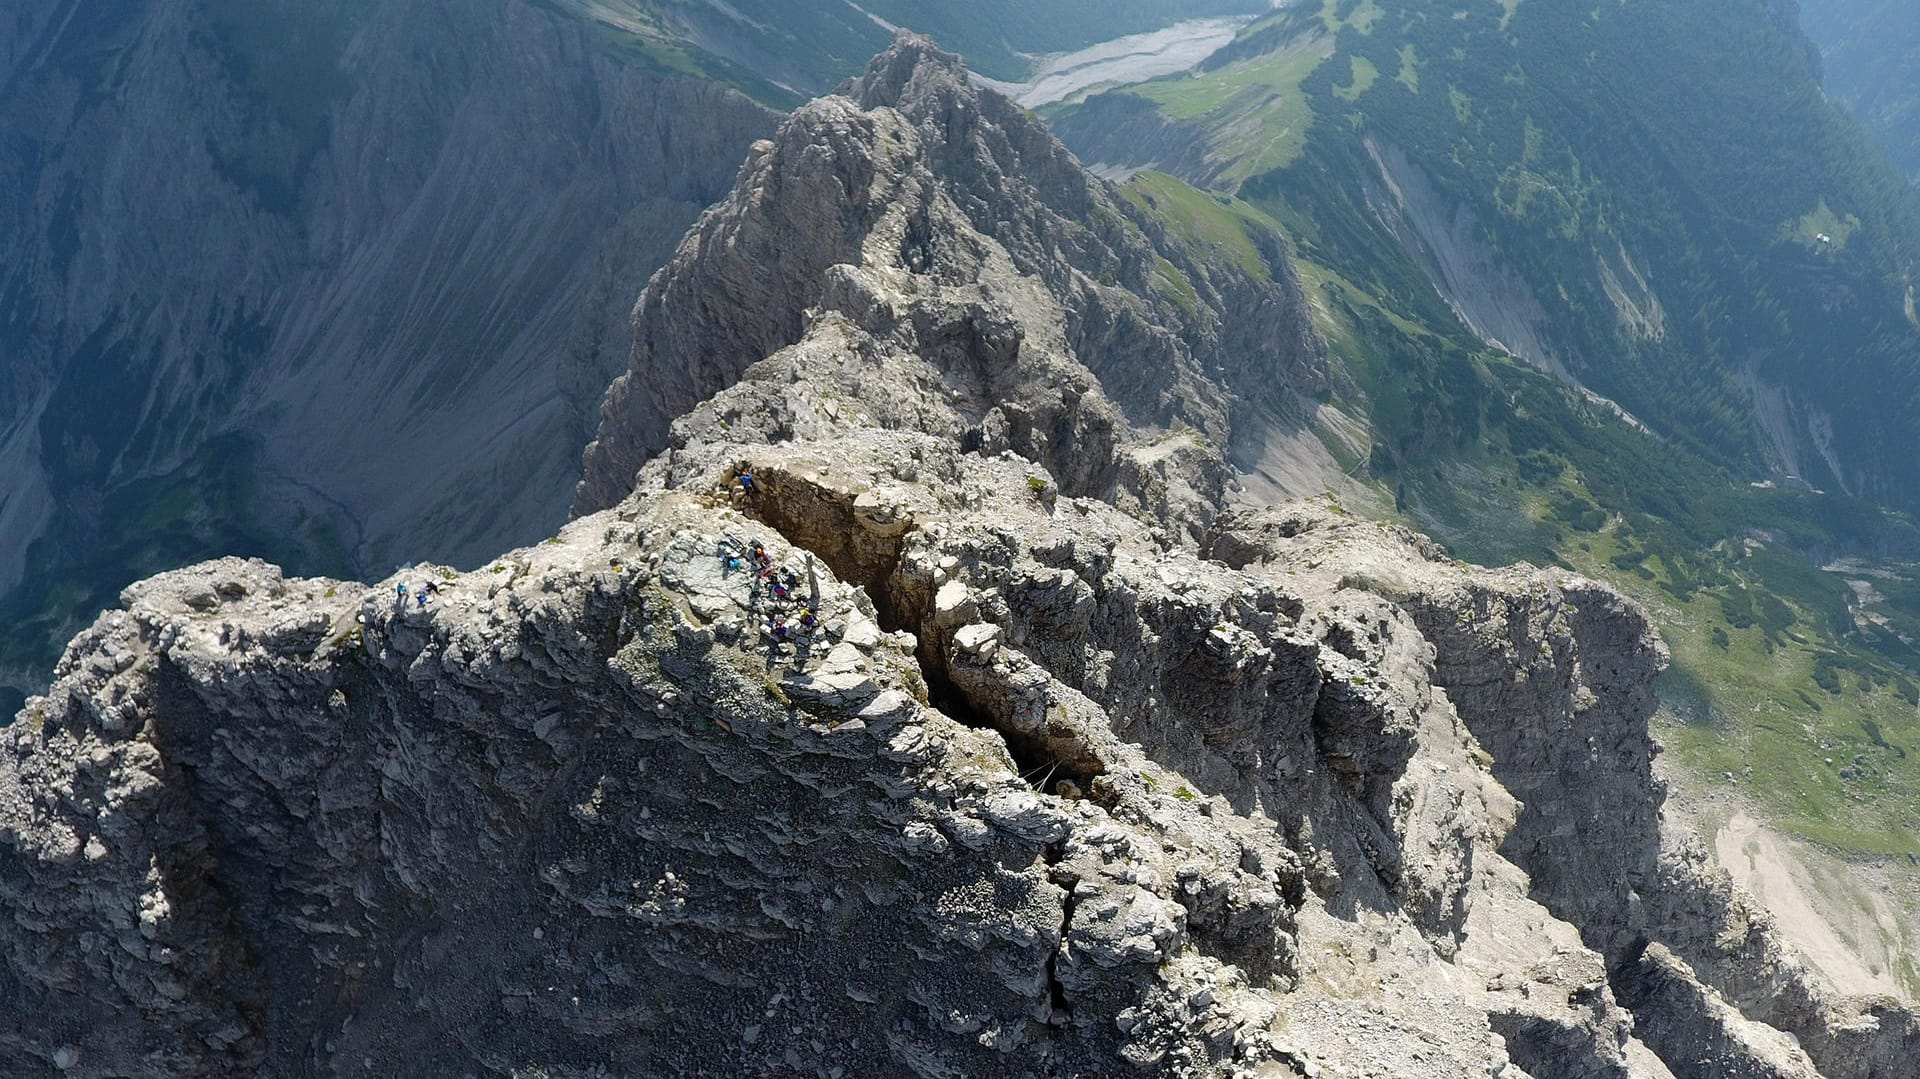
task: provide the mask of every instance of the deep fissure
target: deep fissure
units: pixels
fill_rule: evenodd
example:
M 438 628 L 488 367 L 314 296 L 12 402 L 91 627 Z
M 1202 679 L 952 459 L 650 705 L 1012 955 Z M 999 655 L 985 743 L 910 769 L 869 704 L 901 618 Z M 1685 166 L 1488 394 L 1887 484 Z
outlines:
M 1016 730 L 973 702 L 953 680 L 938 638 L 927 630 L 931 590 L 924 596 L 902 584 L 898 572 L 906 538 L 914 533 L 911 523 L 889 537 L 864 527 L 849 495 L 779 469 L 751 470 L 753 486 L 742 508 L 747 515 L 819 559 L 841 579 L 861 586 L 873 603 L 878 622 L 885 632 L 907 632 L 917 639 L 914 654 L 932 706 L 955 721 L 974 729 L 992 731 L 1001 737 L 1020 777 L 1032 788 L 1046 794 L 1062 794 L 1067 783 L 1076 791 L 1087 792 L 1095 771 L 1068 766 L 1043 738 Z M 744 463 L 725 479 L 727 489 L 740 489 L 740 474 L 751 471 Z
M 1057 843 L 1046 848 L 1045 861 L 1049 868 L 1049 880 L 1063 890 L 1060 939 L 1048 957 L 1045 966 L 1050 1002 L 1050 1025 L 1064 1026 L 1071 1017 L 1072 1007 L 1067 998 L 1066 988 L 1058 975 L 1058 965 L 1072 926 L 1077 900 L 1075 889 L 1077 880 L 1059 869 L 1064 857 L 1064 847 Z
M 823 561 L 840 578 L 864 587 L 884 631 L 913 634 L 915 662 L 927 689 L 928 703 L 946 716 L 973 729 L 997 732 L 1023 781 L 1041 794 L 1059 794 L 1063 783 L 1076 784 L 1079 791 L 1090 791 L 1091 773 L 1066 768 L 1044 739 L 1013 729 L 979 706 L 954 682 L 941 641 L 929 625 L 932 590 L 908 588 L 899 573 L 901 556 L 911 525 L 883 544 L 861 545 L 859 538 L 865 533 L 849 497 L 779 472 L 755 475 L 756 492 L 749 503 L 748 514 Z M 1050 844 L 1043 853 L 1051 881 L 1063 891 L 1059 940 L 1044 963 L 1049 1003 L 1049 1027 L 1059 1028 L 1070 1022 L 1073 1009 L 1058 971 L 1076 908 L 1075 881 L 1059 868 L 1066 854 L 1063 844 Z M 804 515 L 795 509 L 808 504 L 826 512 Z
M 993 731 L 1001 737 L 1018 773 L 1029 787 L 1046 794 L 1060 794 L 1062 783 L 1071 783 L 1080 791 L 1088 791 L 1093 773 L 1067 766 L 1043 739 L 1010 728 L 976 705 L 954 684 L 943 663 L 928 663 L 925 657 L 919 657 L 922 676 L 927 681 L 930 703 L 945 715 L 974 729 Z

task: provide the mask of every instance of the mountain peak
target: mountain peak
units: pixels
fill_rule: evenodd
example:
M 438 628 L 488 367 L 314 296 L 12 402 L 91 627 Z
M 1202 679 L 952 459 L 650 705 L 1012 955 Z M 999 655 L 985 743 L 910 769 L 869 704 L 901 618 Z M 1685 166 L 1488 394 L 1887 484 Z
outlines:
M 888 49 L 875 57 L 863 74 L 843 84 L 838 92 L 859 102 L 866 108 L 892 107 L 937 93 L 944 96 L 956 89 L 976 99 L 981 92 L 972 82 L 963 59 L 959 55 L 942 50 L 930 37 L 901 30 Z
M 672 426 L 710 398 L 738 389 L 729 426 L 760 427 L 768 440 L 838 437 L 832 416 L 796 414 L 795 391 L 767 396 L 749 370 L 762 364 L 809 397 L 831 394 L 862 403 L 874 422 L 1024 456 L 1051 470 L 1067 491 L 1144 507 L 1178 531 L 1193 534 L 1224 502 L 1228 473 L 1218 448 L 1230 444 L 1239 393 L 1293 395 L 1316 382 L 1324 356 L 1296 282 L 1281 259 L 1261 281 L 1171 239 L 1081 166 L 1039 121 L 1001 96 L 972 86 L 959 60 L 920 37 L 904 35 L 861 77 L 791 115 L 773 139 L 757 145 L 731 195 L 702 220 L 637 304 L 632 366 L 609 391 L 575 508 L 582 513 L 608 508 L 632 492 L 638 471 L 662 448 L 701 440 Z M 1228 347 L 1223 289 L 1255 293 L 1247 334 Z M 1204 453 L 1139 455 L 1127 446 L 1189 431 Z M 896 364 L 902 385 L 840 363 L 847 347 Z M 1237 364 L 1262 372 L 1256 389 L 1241 390 L 1217 374 Z

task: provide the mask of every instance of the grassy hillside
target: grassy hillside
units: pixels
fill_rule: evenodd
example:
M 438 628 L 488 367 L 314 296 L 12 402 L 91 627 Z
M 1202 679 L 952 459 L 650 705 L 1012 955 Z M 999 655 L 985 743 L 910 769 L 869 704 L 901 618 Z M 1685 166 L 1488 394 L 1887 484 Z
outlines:
M 1667 742 L 1696 772 L 1758 799 L 1779 826 L 1851 853 L 1920 853 L 1920 532 L 1902 513 L 1920 504 L 1920 471 L 1907 449 L 1920 433 L 1920 339 L 1908 298 L 1920 228 L 1911 193 L 1860 129 L 1820 93 L 1817 62 L 1803 38 L 1760 0 L 1573 8 L 1536 1 L 1330 0 L 1263 19 L 1202 71 L 1099 96 L 1067 112 L 1061 125 L 1086 156 L 1114 159 L 1089 122 L 1153 123 L 1139 165 L 1162 159 L 1234 196 L 1233 220 L 1280 230 L 1293 241 L 1330 340 L 1359 392 L 1339 405 L 1366 418 L 1374 439 L 1365 470 L 1387 500 L 1471 561 L 1561 564 L 1614 582 L 1649 606 L 1673 649 Z M 1484 294 L 1468 298 L 1536 335 L 1532 365 L 1472 334 L 1437 288 L 1476 276 Z M 1139 202 L 1188 220 L 1195 200 L 1169 192 L 1170 178 L 1144 172 L 1129 185 Z M 1168 132 L 1184 136 L 1199 152 L 1168 153 Z
M 1753 485 L 1699 455 L 1646 433 L 1553 379 L 1415 310 L 1399 311 L 1328 266 L 1305 265 L 1336 354 L 1365 390 L 1359 408 L 1375 434 L 1369 473 L 1401 513 L 1471 562 L 1557 564 L 1612 582 L 1647 606 L 1673 651 L 1673 667 L 1660 688 L 1672 722 L 1663 739 L 1692 770 L 1756 799 L 1779 827 L 1853 853 L 1920 854 L 1920 620 L 1920 528 L 1850 496 Z
M 1329 0 L 1318 10 L 1295 9 L 1262 21 L 1207 70 L 1126 89 L 1086 103 L 1081 113 L 1153 111 L 1203 145 L 1209 168 L 1181 170 L 1235 191 L 1298 226 L 1304 241 L 1370 291 L 1389 290 L 1413 304 L 1429 273 L 1395 281 L 1381 266 L 1453 229 L 1486 248 L 1455 259 L 1531 284 L 1511 305 L 1538 353 L 1670 438 L 1756 479 L 1775 474 L 1910 509 L 1920 508 L 1920 462 L 1890 449 L 1920 435 L 1920 326 L 1908 317 L 1920 228 L 1914 195 L 1820 88 L 1812 51 L 1759 0 L 1672 5 L 1636 0 L 1587 12 L 1545 3 Z M 1415 180 L 1435 193 L 1426 219 L 1411 211 L 1399 237 L 1384 234 L 1377 212 L 1384 158 L 1410 161 Z M 1779 396 L 1778 415 L 1758 416 L 1748 388 L 1757 383 Z M 1087 144 L 1084 119 L 1069 114 L 1061 124 L 1071 141 Z M 1427 251 L 1429 263 L 1446 263 L 1451 252 Z

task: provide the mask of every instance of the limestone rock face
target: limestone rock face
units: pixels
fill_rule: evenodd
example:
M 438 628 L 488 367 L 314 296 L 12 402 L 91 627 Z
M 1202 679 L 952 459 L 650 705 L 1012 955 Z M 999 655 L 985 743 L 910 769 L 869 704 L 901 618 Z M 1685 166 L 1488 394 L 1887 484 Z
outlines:
M 1225 445 L 1236 409 L 1258 407 L 1283 413 L 1325 379 L 1325 347 L 1312 328 L 1297 280 L 1283 261 L 1274 281 L 1260 281 L 1172 242 L 1079 165 L 1039 122 L 1004 98 L 974 87 L 955 58 L 911 38 L 840 91 L 794 113 L 773 140 L 756 146 L 731 197 L 706 216 L 643 295 L 635 311 L 632 370 L 616 380 L 605 401 L 597 441 L 589 448 L 576 508 L 591 513 L 626 496 L 642 463 L 674 441 L 668 424 L 739 380 L 750 366 L 790 346 L 809 350 L 794 386 L 771 393 L 758 412 L 793 429 L 761 429 L 768 436 L 800 432 L 813 386 L 849 385 L 868 421 L 881 427 L 931 430 L 992 453 L 1011 448 L 1047 466 L 1068 493 L 1194 503 L 1175 516 L 1203 516 L 1220 503 L 1225 478 L 1218 467 L 1193 469 L 1168 491 L 1166 457 L 1199 440 Z M 933 380 L 886 396 L 814 368 L 825 362 L 877 366 L 896 356 L 933 365 Z M 1166 432 L 1171 440 L 1154 449 L 1136 445 L 1136 431 Z
M 674 482 L 656 464 L 645 492 L 471 575 L 423 571 L 437 589 L 424 607 L 381 585 L 287 580 L 263 563 L 219 562 L 140 584 L 68 654 L 53 695 L 33 700 L 0 755 L 10 995 L 26 1013 L 58 1018 L 8 1028 L 0 1059 L 28 1071 L 70 1050 L 83 1072 L 152 1074 L 424 1069 L 641 1073 L 1078 1074 L 1330 1067 L 1371 1075 L 1487 1074 L 1538 1026 L 1612 1061 L 1631 1023 L 1609 996 L 1600 962 L 1522 896 L 1522 881 L 1494 849 L 1514 806 L 1475 760 L 1473 738 L 1429 679 L 1425 644 L 1406 616 L 1376 597 L 1359 614 L 1161 545 L 1144 523 L 1096 499 L 1042 501 L 1029 490 L 1030 461 L 961 453 L 951 442 L 898 432 L 848 444 L 759 446 L 752 500 L 715 498 L 716 472 Z M 777 649 L 761 631 L 768 597 L 720 553 L 757 542 L 797 576 L 821 627 Z M 862 542 L 856 503 L 877 488 L 914 507 L 915 530 Z M 1532 920 L 1480 930 L 1473 891 L 1505 875 L 1498 902 L 1532 910 Z M 1492 937 L 1530 962 L 1495 979 Z
M 1665 653 L 1638 609 L 1605 588 L 1561 572 L 1463 567 L 1425 539 L 1321 503 L 1233 508 L 1223 452 L 1248 393 L 1200 361 L 1216 328 L 1126 284 L 1124 252 L 1148 241 L 1020 115 L 969 89 L 954 61 L 909 38 L 841 96 L 800 111 L 642 298 L 634 368 L 610 396 L 579 517 L 556 537 L 463 574 L 427 565 L 376 584 L 290 579 L 262 562 L 214 562 L 140 583 L 69 648 L 53 688 L 0 734 L 0 1072 L 100 1075 L 267 1074 L 1369 1077 L 1373 1079 L 1901 1076 L 1912 1017 L 1887 1005 L 1849 1012 L 1792 962 L 1760 916 L 1661 827 L 1647 723 Z

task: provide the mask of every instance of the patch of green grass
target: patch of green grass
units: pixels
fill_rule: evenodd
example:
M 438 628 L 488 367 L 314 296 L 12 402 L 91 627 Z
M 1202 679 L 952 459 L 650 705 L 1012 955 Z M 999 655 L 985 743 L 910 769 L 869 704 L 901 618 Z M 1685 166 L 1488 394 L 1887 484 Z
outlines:
M 1248 177 L 1282 168 L 1294 161 L 1303 148 L 1315 115 L 1300 85 L 1332 52 L 1331 40 L 1318 32 L 1302 35 L 1273 52 L 1212 69 L 1158 79 L 1127 88 L 1124 93 L 1150 100 L 1167 117 L 1209 130 L 1212 152 L 1226 163 L 1222 179 L 1228 187 Z
M 1456 87 L 1449 87 L 1449 101 L 1454 111 L 1457 121 L 1464 126 L 1471 122 L 1472 116 L 1471 100 Z
M 1377 0 L 1326 0 L 1320 17 L 1329 31 L 1337 31 L 1344 27 L 1351 27 L 1360 34 L 1370 34 L 1384 13 Z
M 1202 191 L 1166 174 L 1150 171 L 1140 173 L 1120 189 L 1122 194 L 1136 206 L 1160 220 L 1175 235 L 1197 249 L 1196 253 L 1225 259 L 1255 281 L 1271 279 L 1272 271 L 1253 239 L 1256 235 L 1277 233 L 1277 225 L 1258 210 L 1227 195 Z
M 1823 196 L 1812 212 L 1782 225 L 1778 234 L 1780 240 L 1793 242 L 1815 251 L 1841 251 L 1846 249 L 1849 240 L 1861 226 L 1860 220 L 1852 214 L 1838 215 L 1831 210 Z
M 1410 43 L 1402 46 L 1399 51 L 1401 63 L 1399 72 L 1396 76 L 1396 81 L 1405 86 L 1411 92 L 1418 93 L 1420 81 L 1419 73 L 1420 63 L 1416 48 Z
M 1372 61 L 1363 56 L 1356 55 L 1351 57 L 1351 80 L 1346 86 L 1335 88 L 1334 95 L 1348 102 L 1354 102 L 1378 80 L 1379 70 Z
M 1396 308 L 1387 306 L 1371 293 L 1359 287 L 1330 267 L 1305 257 L 1295 259 L 1295 267 L 1311 298 L 1329 302 L 1316 303 L 1314 313 L 1319 327 L 1340 354 L 1351 360 L 1364 361 L 1363 350 L 1359 345 L 1351 318 L 1343 317 L 1341 313 L 1349 308 L 1362 309 L 1385 320 L 1400 334 L 1412 338 L 1434 337 L 1433 331 L 1407 317 Z
M 1159 257 L 1156 264 L 1155 277 L 1160 287 L 1159 291 L 1171 297 L 1175 303 L 1189 317 L 1199 317 L 1202 313 L 1202 302 L 1191 281 L 1176 267 L 1164 257 Z

